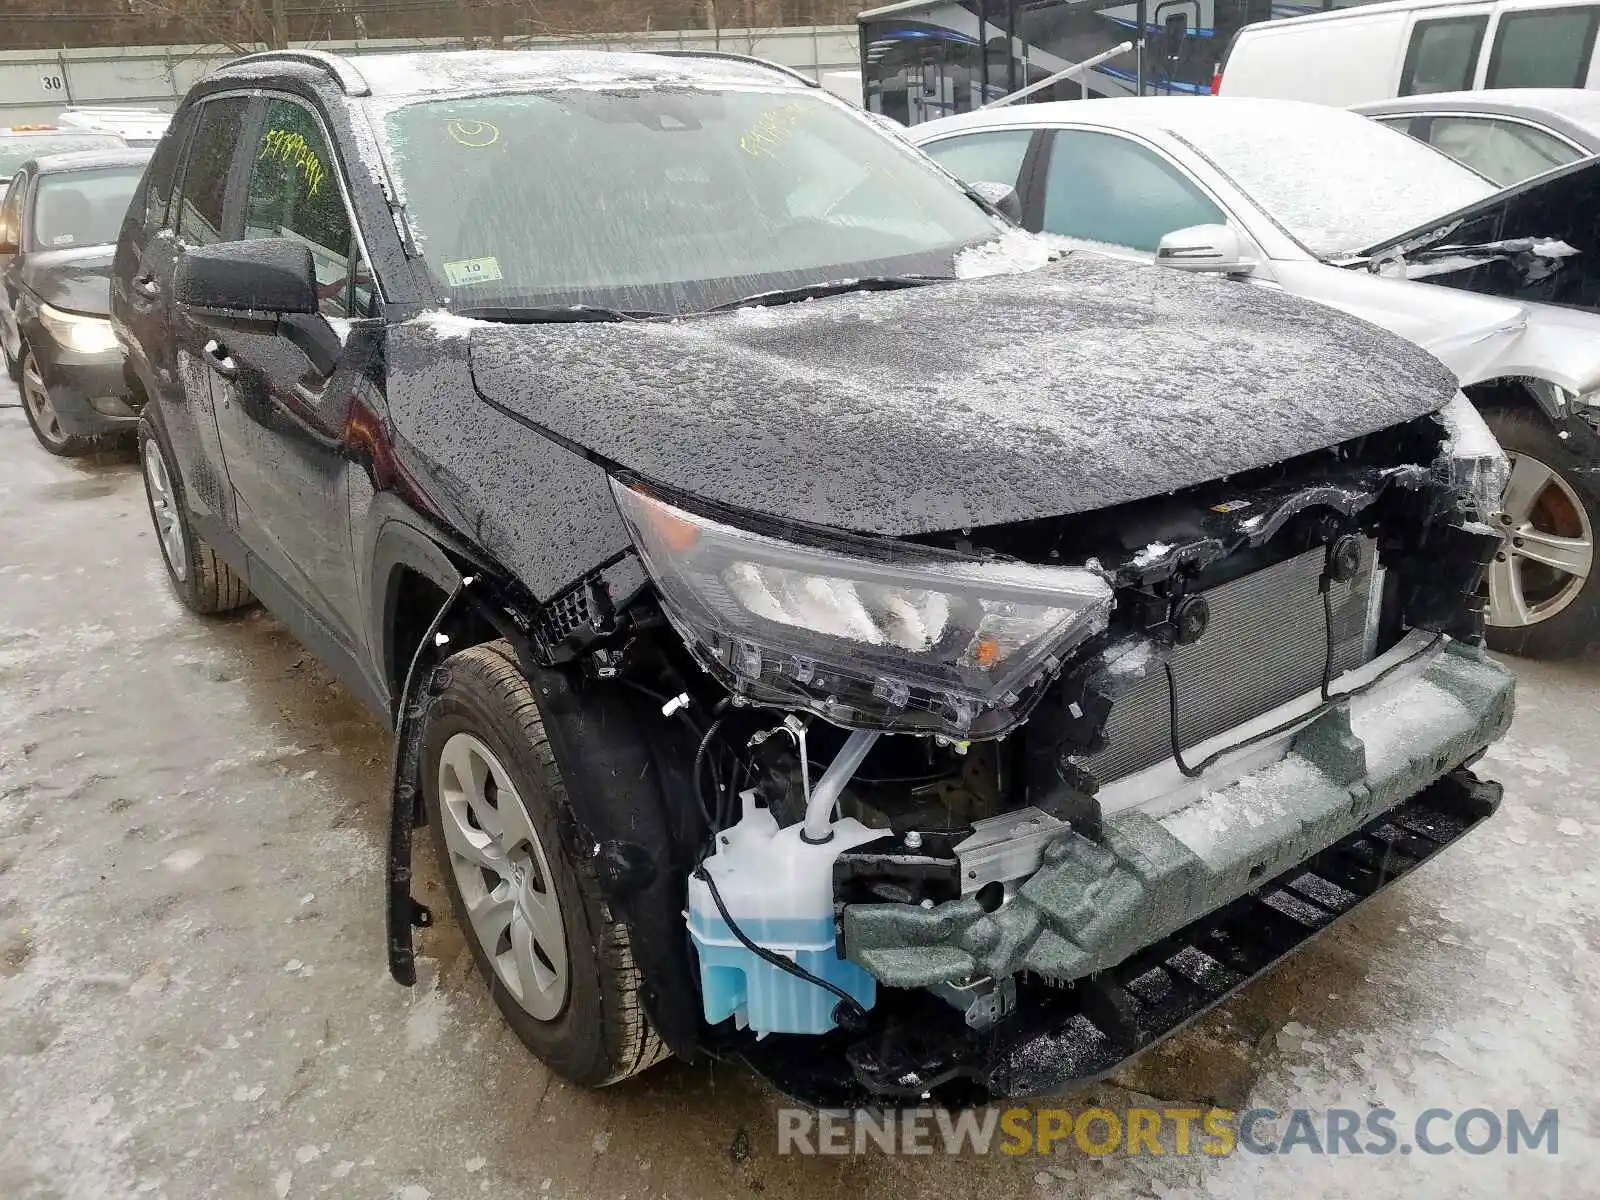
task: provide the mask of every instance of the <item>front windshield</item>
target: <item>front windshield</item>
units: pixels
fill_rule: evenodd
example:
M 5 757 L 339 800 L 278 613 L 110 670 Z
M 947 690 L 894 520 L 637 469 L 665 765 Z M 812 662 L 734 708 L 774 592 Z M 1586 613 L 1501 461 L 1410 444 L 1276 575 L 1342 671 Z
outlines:
M 384 147 L 421 250 L 457 310 L 582 304 L 649 313 L 699 311 L 753 294 L 870 275 L 950 273 L 957 250 L 998 236 L 1001 226 L 922 156 L 838 103 L 808 91 L 632 89 L 626 91 L 566 90 L 412 102 L 383 116 Z
M 32 250 L 49 250 L 115 243 L 123 218 L 142 175 L 142 165 L 128 165 L 42 175 L 37 185 L 33 225 Z
M 1311 104 L 1234 105 L 1197 100 L 1193 114 L 1174 107 L 1167 128 L 1206 157 L 1313 254 L 1329 258 L 1360 251 L 1481 200 L 1498 190 L 1492 183 L 1417 140 L 1359 115 Z
M 84 134 L 23 134 L 10 136 L 0 135 L 0 177 L 9 178 L 26 162 L 32 159 L 53 154 L 113 148 L 122 149 L 126 143 L 112 135 Z

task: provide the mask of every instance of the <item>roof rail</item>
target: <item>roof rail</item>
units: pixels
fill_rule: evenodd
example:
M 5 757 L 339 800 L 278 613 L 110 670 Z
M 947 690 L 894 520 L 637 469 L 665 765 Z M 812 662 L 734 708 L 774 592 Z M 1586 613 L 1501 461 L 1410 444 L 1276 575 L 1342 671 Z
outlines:
M 664 57 L 697 58 L 730 61 L 765 68 L 784 75 L 809 87 L 820 88 L 822 84 L 797 69 L 751 55 L 715 50 L 662 49 L 648 52 Z
M 335 79 L 345 94 L 349 96 L 367 96 L 371 94 L 370 87 L 361 72 L 346 58 L 323 51 L 308 49 L 282 49 L 249 54 L 225 64 L 223 69 L 242 64 L 274 61 L 287 62 L 298 62 L 322 68 Z

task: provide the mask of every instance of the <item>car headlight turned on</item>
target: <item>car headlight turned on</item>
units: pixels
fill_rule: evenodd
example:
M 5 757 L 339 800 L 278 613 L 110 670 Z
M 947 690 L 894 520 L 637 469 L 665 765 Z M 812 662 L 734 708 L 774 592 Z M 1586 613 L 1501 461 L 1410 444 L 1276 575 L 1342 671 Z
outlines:
M 54 308 L 47 304 L 40 304 L 40 317 L 43 324 L 59 344 L 68 350 L 85 354 L 105 353 L 116 349 L 118 345 L 110 321 L 105 318 L 67 312 Z
M 831 534 L 810 545 L 733 526 L 669 502 L 638 486 L 612 480 L 614 494 L 666 614 L 700 662 L 736 694 L 752 702 L 805 709 L 844 727 L 938 734 L 957 740 L 1000 737 L 1025 719 L 1042 682 L 1055 674 L 1068 652 L 1107 626 L 1113 593 L 1092 570 L 974 558 L 911 544 Z

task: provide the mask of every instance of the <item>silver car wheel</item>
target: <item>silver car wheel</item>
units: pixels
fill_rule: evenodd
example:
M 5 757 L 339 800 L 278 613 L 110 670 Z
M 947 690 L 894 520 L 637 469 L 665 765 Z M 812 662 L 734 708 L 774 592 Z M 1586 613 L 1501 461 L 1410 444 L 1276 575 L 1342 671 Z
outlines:
M 561 1014 L 567 1000 L 569 977 L 564 922 L 545 848 L 506 769 L 484 743 L 469 733 L 453 734 L 440 752 L 438 785 L 441 826 L 450 864 L 475 936 L 501 983 L 524 1011 L 537 1020 L 549 1021 Z
M 185 581 L 188 573 L 188 562 L 184 530 L 167 469 L 158 444 L 153 436 L 146 440 L 142 459 L 147 492 L 156 529 L 167 564 L 174 578 L 180 582 Z
M 32 416 L 36 428 L 42 437 L 53 445 L 61 445 L 66 439 L 34 356 L 30 351 L 25 356 L 22 367 L 22 384 L 23 398 Z
M 1500 627 L 1522 627 L 1540 623 L 1564 611 L 1582 591 L 1594 564 L 1594 535 L 1586 507 L 1569 483 L 1553 468 L 1526 453 L 1507 453 L 1512 468 L 1502 498 L 1503 520 L 1507 541 L 1489 570 L 1489 624 Z

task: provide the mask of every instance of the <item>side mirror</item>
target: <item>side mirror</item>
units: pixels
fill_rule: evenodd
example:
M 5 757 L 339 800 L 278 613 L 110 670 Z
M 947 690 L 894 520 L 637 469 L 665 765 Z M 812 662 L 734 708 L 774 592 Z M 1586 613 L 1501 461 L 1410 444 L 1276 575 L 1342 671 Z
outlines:
M 1237 275 L 1250 275 L 1256 268 L 1256 263 L 1245 255 L 1243 242 L 1236 231 L 1224 225 L 1210 224 L 1190 227 L 1171 232 L 1161 238 L 1155 253 L 1155 264 L 1193 272 Z
M 218 244 L 190 249 L 178 260 L 174 281 L 174 299 L 189 307 L 237 314 L 315 314 L 319 309 L 312 251 L 302 243 L 289 239 L 266 239 Z
M 1020 199 L 1015 188 L 1008 184 L 989 181 L 980 181 L 969 184 L 971 190 L 1013 222 L 1020 224 L 1022 219 L 1022 211 Z

